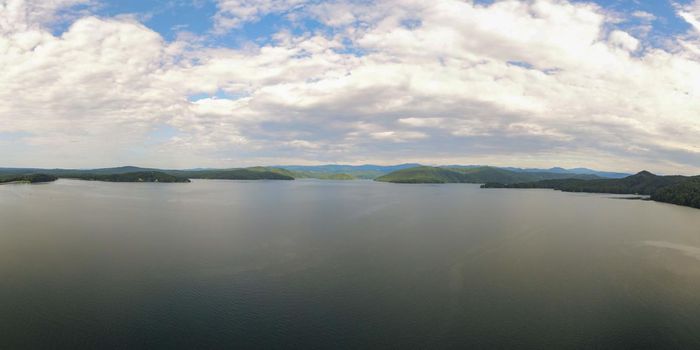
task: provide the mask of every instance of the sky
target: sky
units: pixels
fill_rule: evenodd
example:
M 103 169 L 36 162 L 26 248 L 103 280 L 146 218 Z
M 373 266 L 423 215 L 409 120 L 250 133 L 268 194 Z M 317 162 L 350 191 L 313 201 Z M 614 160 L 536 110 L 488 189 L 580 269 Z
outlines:
M 0 0 L 0 167 L 71 167 L 82 168 L 133 165 L 167 168 L 222 167 L 292 164 L 393 164 L 409 162 L 428 164 L 480 164 L 528 167 L 581 167 L 632 172 L 644 169 L 660 173 L 700 174 L 700 0 L 428 0 Z

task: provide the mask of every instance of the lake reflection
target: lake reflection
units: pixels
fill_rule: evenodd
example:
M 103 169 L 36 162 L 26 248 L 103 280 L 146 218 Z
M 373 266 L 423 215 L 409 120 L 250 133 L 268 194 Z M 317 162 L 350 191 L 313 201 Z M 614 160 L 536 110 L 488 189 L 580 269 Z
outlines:
M 616 200 L 607 195 L 576 194 L 542 190 L 482 190 L 476 185 L 400 185 L 362 181 L 195 181 L 189 184 L 120 184 L 63 180 L 47 185 L 0 185 L 0 348 L 393 348 L 700 348 L 700 210 L 637 200 Z

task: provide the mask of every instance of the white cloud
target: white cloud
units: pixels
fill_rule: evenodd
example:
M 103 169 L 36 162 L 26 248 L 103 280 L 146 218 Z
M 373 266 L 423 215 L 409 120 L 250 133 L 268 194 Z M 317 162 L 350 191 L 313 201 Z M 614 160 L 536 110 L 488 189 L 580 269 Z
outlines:
M 393 142 L 406 142 L 412 140 L 419 139 L 423 139 L 428 136 L 424 133 L 420 132 L 408 131 L 382 131 L 380 132 L 376 132 L 369 134 L 374 138 L 380 140 L 387 140 Z
M 26 30 L 72 18 L 82 13 L 75 7 L 81 5 L 85 6 L 93 4 L 93 0 L 45 0 L 41 1 L 31 0 L 2 0 L 0 3 L 0 33 L 6 33 Z
M 307 2 L 307 0 L 217 0 L 218 11 L 214 18 L 215 24 L 215 30 L 220 33 L 240 26 L 248 22 L 258 21 L 261 17 L 271 13 L 277 13 L 289 11 Z
M 629 34 L 625 32 L 619 30 L 615 30 L 610 33 L 608 41 L 614 46 L 629 52 L 633 52 L 637 50 L 640 44 L 638 40 Z
M 305 149 L 318 149 L 322 146 L 317 143 L 311 142 L 304 140 L 294 140 L 287 143 L 290 147 L 300 148 Z
M 647 47 L 630 33 L 610 28 L 615 17 L 593 4 L 560 0 L 502 0 L 486 6 L 458 0 L 408 0 L 308 2 L 304 1 L 220 1 L 215 27 L 222 32 L 274 12 L 298 19 L 308 15 L 330 26 L 332 30 L 298 34 L 283 29 L 272 44 L 235 49 L 203 46 L 194 38 L 183 37 L 172 43 L 133 19 L 81 16 L 63 34 L 55 35 L 47 28 L 69 9 L 87 2 L 67 0 L 51 2 L 0 0 L 6 14 L 0 16 L 0 141 L 3 134 L 23 135 L 0 152 L 0 157 L 13 165 L 90 166 L 137 163 L 155 166 L 230 166 L 288 159 L 298 162 L 348 161 L 478 163 L 533 166 L 590 166 L 633 171 L 643 168 L 665 172 L 700 171 L 700 149 L 696 146 L 700 131 L 700 42 L 693 36 L 678 37 L 668 49 Z M 179 132 L 166 140 L 153 140 L 149 133 L 158 125 L 168 125 Z M 697 18 L 694 6 L 678 8 L 686 20 Z M 191 98 L 203 94 L 222 97 Z
M 639 11 L 634 11 L 632 14 L 633 17 L 646 21 L 653 21 L 657 19 L 657 18 L 654 14 L 647 12 L 637 10 Z
M 441 127 L 446 126 L 448 122 L 443 118 L 436 118 L 432 117 L 422 118 L 412 117 L 410 118 L 402 118 L 398 120 L 400 124 L 401 123 L 413 127 Z
M 678 15 L 694 28 L 695 31 L 700 32 L 700 1 L 696 0 L 684 5 L 678 3 L 674 3 L 678 13 Z

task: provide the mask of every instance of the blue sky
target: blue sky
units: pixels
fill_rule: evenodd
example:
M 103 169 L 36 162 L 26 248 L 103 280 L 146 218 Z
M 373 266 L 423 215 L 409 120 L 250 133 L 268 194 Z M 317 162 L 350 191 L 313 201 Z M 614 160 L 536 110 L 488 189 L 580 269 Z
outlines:
M 312 31 L 323 29 L 317 21 L 308 20 L 292 22 L 281 13 L 274 13 L 265 15 L 240 27 L 225 33 L 211 34 L 214 23 L 213 18 L 219 9 L 215 0 L 172 0 L 168 1 L 146 0 L 125 0 L 123 1 L 104 1 L 96 12 L 102 16 L 134 15 L 150 28 L 158 32 L 167 40 L 175 40 L 178 34 L 184 31 L 203 36 L 207 36 L 207 44 L 215 46 L 238 47 L 243 43 L 252 42 L 260 44 L 269 43 L 272 35 L 281 30 L 288 29 L 295 32 Z
M 103 16 L 113 16 L 129 14 L 135 15 L 146 25 L 159 33 L 168 40 L 174 40 L 179 32 L 186 31 L 199 35 L 210 34 L 214 23 L 213 18 L 218 9 L 216 0 L 121 0 L 119 1 L 101 1 L 96 13 Z M 617 25 L 622 28 L 628 28 L 643 24 L 643 20 L 630 15 L 640 10 L 655 15 L 656 19 L 651 22 L 653 36 L 662 37 L 683 33 L 689 30 L 690 25 L 678 16 L 675 4 L 689 4 L 690 0 L 656 0 L 652 1 L 634 0 L 576 0 L 581 3 L 595 3 L 606 9 L 628 16 L 624 21 Z M 263 16 L 259 19 L 234 29 L 227 33 L 208 37 L 210 44 L 237 47 L 243 42 L 250 41 L 258 43 L 267 43 L 272 35 L 280 30 L 289 28 L 295 31 L 312 31 L 325 29 L 319 22 L 311 20 L 292 23 L 282 14 L 275 13 Z M 478 0 L 474 3 L 487 5 L 492 4 L 495 0 Z
M 431 0 L 176 0 L 166 1 L 144 0 L 0 0 L 0 101 L 0 157 L 7 166 L 93 167 L 129 164 L 166 167 L 225 167 L 274 164 L 367 163 L 485 164 L 524 167 L 577 166 L 620 171 L 654 170 L 665 173 L 700 173 L 700 1 L 582 0 Z

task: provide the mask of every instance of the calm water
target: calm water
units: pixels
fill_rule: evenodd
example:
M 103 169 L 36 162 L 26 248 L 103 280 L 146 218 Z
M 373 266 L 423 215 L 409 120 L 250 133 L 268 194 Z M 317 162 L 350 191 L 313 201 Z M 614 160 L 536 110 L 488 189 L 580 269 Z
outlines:
M 340 182 L 309 181 L 275 182 L 199 181 L 188 184 L 118 184 L 62 180 L 49 185 L 0 185 L 0 348 L 431 348 L 700 348 L 700 210 L 643 201 L 615 199 L 605 195 L 571 194 L 545 190 L 482 190 L 474 185 L 395 185 L 362 181 Z

